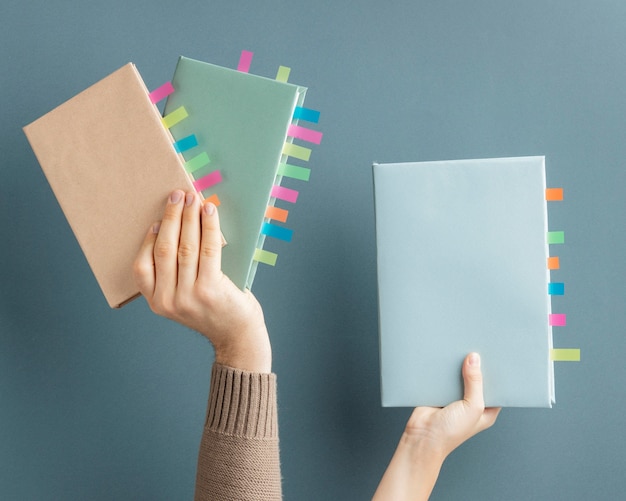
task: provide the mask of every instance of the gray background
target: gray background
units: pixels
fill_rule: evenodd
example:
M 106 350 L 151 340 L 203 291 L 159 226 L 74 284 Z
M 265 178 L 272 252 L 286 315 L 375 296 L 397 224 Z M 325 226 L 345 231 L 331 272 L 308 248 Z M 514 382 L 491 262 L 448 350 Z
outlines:
M 271 333 L 278 376 L 284 491 L 287 500 L 369 499 L 403 430 L 410 409 L 381 409 L 379 401 L 376 286 L 371 163 L 546 154 L 549 185 L 565 187 L 566 201 L 550 207 L 550 227 L 566 230 L 567 242 L 561 251 L 562 269 L 552 276 L 566 282 L 566 297 L 555 299 L 554 309 L 568 313 L 568 327 L 556 331 L 555 345 L 582 348 L 583 362 L 556 365 L 557 406 L 552 410 L 504 409 L 495 427 L 460 447 L 446 462 L 432 499 L 521 500 L 622 499 L 626 490 L 623 386 L 625 379 L 624 208 L 626 2 L 604 0 L 460 1 L 168 1 L 112 0 L 108 2 L 3 0 L 0 7 L 0 87 L 2 99 L 0 174 L 0 498 L 12 500 L 191 499 L 196 457 L 206 403 L 212 350 L 201 336 L 151 314 L 142 299 L 117 312 L 108 308 L 20 128 L 130 60 L 136 63 L 150 89 L 170 79 L 179 54 L 235 68 L 241 49 L 255 51 L 251 72 L 273 77 L 279 64 L 292 67 L 290 81 L 309 86 L 307 105 L 323 112 L 319 127 L 326 135 L 311 157 L 312 176 L 290 216 L 296 239 L 281 246 L 278 267 L 261 269 L 253 290 L 263 304 Z

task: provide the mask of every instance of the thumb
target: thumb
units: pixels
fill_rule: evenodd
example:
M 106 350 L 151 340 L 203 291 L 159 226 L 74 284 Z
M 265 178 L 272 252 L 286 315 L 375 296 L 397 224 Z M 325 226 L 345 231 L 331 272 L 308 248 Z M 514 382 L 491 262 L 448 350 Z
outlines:
M 478 353 L 470 353 L 465 359 L 463 364 L 462 371 L 464 383 L 464 401 L 471 406 L 474 407 L 484 408 L 483 385 L 483 381 L 480 356 Z

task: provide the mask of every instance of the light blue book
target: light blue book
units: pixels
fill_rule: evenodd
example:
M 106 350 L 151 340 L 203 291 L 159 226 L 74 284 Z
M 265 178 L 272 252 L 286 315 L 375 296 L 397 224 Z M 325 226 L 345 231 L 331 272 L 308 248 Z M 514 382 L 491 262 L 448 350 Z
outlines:
M 484 378 L 484 393 L 487 406 L 550 407 L 554 401 L 552 326 L 551 298 L 549 294 L 550 272 L 546 263 L 549 256 L 548 230 L 544 156 L 431 162 L 377 164 L 373 166 L 375 201 L 379 305 L 382 406 L 444 406 L 463 397 L 461 366 L 466 353 L 476 351 L 481 355 Z

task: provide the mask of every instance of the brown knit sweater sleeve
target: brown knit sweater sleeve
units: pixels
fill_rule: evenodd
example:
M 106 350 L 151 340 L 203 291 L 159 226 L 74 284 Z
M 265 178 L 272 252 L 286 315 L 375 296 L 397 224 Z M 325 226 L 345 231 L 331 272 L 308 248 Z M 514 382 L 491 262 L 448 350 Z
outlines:
M 252 373 L 235 369 L 218 364 L 213 365 L 207 416 L 200 447 L 196 483 L 195 500 L 228 501 L 238 500 L 273 501 L 282 499 L 277 425 L 276 378 L 274 374 Z

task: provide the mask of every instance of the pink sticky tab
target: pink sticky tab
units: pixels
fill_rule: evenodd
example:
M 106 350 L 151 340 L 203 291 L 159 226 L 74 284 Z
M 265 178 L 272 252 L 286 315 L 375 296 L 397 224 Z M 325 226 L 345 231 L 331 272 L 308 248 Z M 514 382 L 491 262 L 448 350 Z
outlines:
M 253 55 L 253 52 L 243 50 L 241 53 L 240 59 L 238 65 L 237 70 L 241 72 L 248 73 L 250 68 Z
M 549 325 L 552 326 L 565 326 L 566 324 L 566 314 L 550 314 L 549 317 Z
M 212 186 L 221 182 L 222 180 L 221 171 L 217 170 L 193 182 L 195 189 L 200 192 Z
M 301 139 L 308 142 L 316 144 L 320 144 L 323 135 L 321 132 L 310 129 L 296 125 L 289 125 L 288 136 L 295 138 Z
M 148 95 L 152 103 L 155 104 L 160 101 L 174 92 L 174 89 L 170 81 L 166 83 L 154 90 Z
M 296 203 L 298 196 L 298 191 L 280 186 L 273 186 L 271 193 L 271 196 L 278 199 L 293 203 Z

